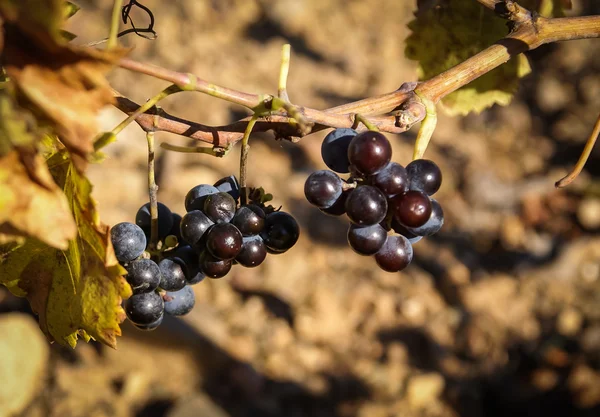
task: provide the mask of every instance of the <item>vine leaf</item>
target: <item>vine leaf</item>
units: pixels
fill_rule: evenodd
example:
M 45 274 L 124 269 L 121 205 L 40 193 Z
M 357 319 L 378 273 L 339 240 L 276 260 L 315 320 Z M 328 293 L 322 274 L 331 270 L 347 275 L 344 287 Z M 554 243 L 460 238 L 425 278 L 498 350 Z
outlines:
M 119 58 L 125 54 L 124 50 L 105 51 L 68 45 L 61 27 L 69 13 L 65 11 L 63 0 L 26 0 L 19 2 L 0 0 L 0 17 L 4 19 L 5 33 L 3 57 L 3 66 L 14 87 L 18 101 L 25 103 L 42 120 L 50 126 L 70 152 L 76 167 L 81 172 L 85 171 L 89 156 L 93 151 L 93 139 L 97 131 L 96 118 L 97 112 L 106 105 L 113 103 L 114 97 L 105 75 Z
M 410 59 L 418 61 L 418 76 L 421 80 L 430 78 L 462 62 L 507 35 L 508 31 L 505 20 L 499 17 L 475 1 L 466 0 L 451 0 L 441 5 L 424 11 L 408 24 L 411 34 L 406 41 L 405 55 Z M 452 115 L 464 115 L 472 111 L 479 112 L 495 104 L 507 105 L 518 88 L 518 80 L 531 71 L 526 57 L 520 56 L 497 68 L 447 96 L 441 101 L 443 110 Z
M 39 316 L 40 327 L 50 340 L 74 347 L 80 335 L 86 342 L 91 338 L 116 348 L 116 337 L 122 335 L 119 325 L 126 317 L 121 305 L 122 299 L 131 296 L 131 289 L 122 276 L 125 272 L 116 259 L 110 240 L 109 227 L 99 222 L 94 200 L 91 196 L 91 183 L 79 173 L 64 151 L 57 153 L 48 160 L 50 171 L 66 196 L 77 225 L 77 237 L 69 241 L 66 250 L 55 249 L 35 239 L 29 239 L 19 247 L 4 251 L 4 255 L 0 256 L 0 263 L 3 273 L 0 277 L 0 284 L 6 285 L 14 294 L 27 297 L 33 309 Z

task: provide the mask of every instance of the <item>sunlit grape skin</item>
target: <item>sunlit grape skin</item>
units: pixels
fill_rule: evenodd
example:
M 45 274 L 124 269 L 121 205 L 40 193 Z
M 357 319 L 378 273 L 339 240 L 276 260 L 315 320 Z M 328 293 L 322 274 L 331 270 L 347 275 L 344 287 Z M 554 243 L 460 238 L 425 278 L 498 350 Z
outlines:
M 409 180 L 409 188 L 412 190 L 416 190 L 421 191 L 430 196 L 436 193 L 440 188 L 442 181 L 442 174 L 440 168 L 433 161 L 424 159 L 417 159 L 408 164 L 406 168 Z
M 350 193 L 345 203 L 346 212 L 350 220 L 357 225 L 367 226 L 379 223 L 385 218 L 388 206 L 386 198 L 377 188 L 367 185 L 358 187 Z
M 348 148 L 353 137 L 357 135 L 357 131 L 349 128 L 338 128 L 327 134 L 322 143 L 321 150 L 321 155 L 324 162 L 330 169 L 338 173 L 349 173 Z
M 153 323 L 160 319 L 163 314 L 164 308 L 164 303 L 162 297 L 155 292 L 134 294 L 125 302 L 125 311 L 129 320 L 138 325 L 148 325 Z
M 348 150 L 348 158 L 351 165 L 358 173 L 365 175 L 371 175 L 375 174 L 385 167 L 391 161 L 392 151 L 391 145 L 386 137 L 381 133 L 373 131 L 365 131 L 355 136 L 350 143 Z
M 314 206 L 325 209 L 331 207 L 341 195 L 343 191 L 343 181 L 334 172 L 326 170 L 321 170 L 312 173 L 305 182 L 304 191 L 306 199 Z
M 373 255 L 380 249 L 386 240 L 387 236 L 387 232 L 381 225 L 377 224 L 370 226 L 363 227 L 351 224 L 348 230 L 347 237 L 350 247 L 357 253 L 361 255 Z
M 419 227 L 424 225 L 430 217 L 432 209 L 431 201 L 425 193 L 419 191 L 411 190 L 406 193 L 407 194 L 395 196 L 392 200 L 392 208 L 395 216 L 402 225 L 409 227 Z
M 206 240 L 206 249 L 216 258 L 222 260 L 230 260 L 236 257 L 242 248 L 242 242 L 243 238 L 241 233 L 236 226 L 230 223 L 222 223 L 214 225 L 207 233 Z
M 390 162 L 386 167 L 370 178 L 371 184 L 381 190 L 386 196 L 391 197 L 399 194 L 403 194 L 407 192 L 409 188 L 408 176 L 405 168 L 401 165 L 395 162 Z
M 147 242 L 146 237 L 142 229 L 138 226 L 132 223 L 126 222 L 117 224 L 111 228 L 111 240 L 117 259 L 121 262 L 129 262 L 139 257 L 145 250 Z
M 403 270 L 411 263 L 413 256 L 413 249 L 411 244 L 406 237 L 399 235 L 389 235 L 380 250 L 375 255 L 375 259 L 380 268 L 388 272 L 397 272 Z
M 425 224 L 419 227 L 413 228 L 408 228 L 408 231 L 416 235 L 423 236 L 430 236 L 436 234 L 442 228 L 444 221 L 444 215 L 443 210 L 441 206 L 438 201 L 432 198 L 431 201 L 432 206 L 432 210 L 431 214 L 429 218 Z

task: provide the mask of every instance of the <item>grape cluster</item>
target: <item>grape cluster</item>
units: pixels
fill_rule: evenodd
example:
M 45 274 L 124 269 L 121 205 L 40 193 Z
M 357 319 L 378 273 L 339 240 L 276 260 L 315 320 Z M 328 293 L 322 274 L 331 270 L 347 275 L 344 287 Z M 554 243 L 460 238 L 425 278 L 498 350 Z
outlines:
M 124 221 L 111 228 L 111 239 L 117 259 L 127 270 L 127 280 L 134 294 L 125 302 L 125 310 L 128 318 L 138 328 L 144 330 L 155 330 L 161 323 L 165 313 L 176 316 L 185 315 L 191 311 L 195 303 L 194 292 L 190 286 L 200 282 L 205 278 L 223 278 L 235 264 L 250 268 L 258 266 L 264 261 L 268 253 L 279 254 L 286 252 L 297 242 L 299 235 L 299 223 L 289 214 L 264 205 L 271 198 L 261 189 L 251 189 L 248 204 L 240 204 L 240 186 L 234 175 L 218 180 L 214 185 L 200 184 L 190 189 L 185 198 L 186 213 L 183 217 L 174 213 L 162 203 L 158 203 L 158 225 L 159 250 L 149 251 L 151 224 L 150 204 L 146 204 L 137 211 L 135 224 Z
M 441 229 L 444 219 L 443 211 L 439 203 L 431 197 L 440 188 L 442 177 L 439 167 L 433 161 L 422 159 L 414 160 L 405 167 L 392 161 L 392 148 L 386 137 L 379 132 L 369 131 L 358 133 L 354 129 L 340 128 L 329 133 L 322 142 L 321 153 L 324 162 L 331 170 L 314 171 L 306 180 L 304 190 L 307 200 L 326 214 L 336 216 L 346 214 L 351 223 L 347 235 L 349 245 L 356 253 L 366 256 L 373 256 L 381 269 L 390 272 L 397 272 L 407 267 L 413 259 L 413 245 L 425 236 L 433 235 Z M 347 180 L 342 179 L 338 174 L 350 174 Z

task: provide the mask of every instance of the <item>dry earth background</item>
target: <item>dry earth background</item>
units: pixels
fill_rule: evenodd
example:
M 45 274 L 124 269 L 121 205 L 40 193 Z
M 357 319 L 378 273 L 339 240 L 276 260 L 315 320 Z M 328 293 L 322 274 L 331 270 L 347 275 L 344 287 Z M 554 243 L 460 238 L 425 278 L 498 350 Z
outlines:
M 582 178 L 566 191 L 556 191 L 552 184 L 574 163 L 600 109 L 600 40 L 590 40 L 547 46 L 529 54 L 534 71 L 524 82 L 513 104 L 464 118 L 442 117 L 427 156 L 440 164 L 446 178 L 438 197 L 446 213 L 446 225 L 439 235 L 415 245 L 415 263 L 402 274 L 380 272 L 371 259 L 354 255 L 345 243 L 346 222 L 320 214 L 303 200 L 303 182 L 311 171 L 324 168 L 318 151 L 323 134 L 315 134 L 294 145 L 263 135 L 252 140 L 249 182 L 275 194 L 275 201 L 298 217 L 303 232 L 297 247 L 253 270 L 235 268 L 224 280 L 208 280 L 196 286 L 197 306 L 184 320 L 169 319 L 154 333 L 142 333 L 126 323 L 116 352 L 91 342 L 72 350 L 45 343 L 23 301 L 0 292 L 0 415 L 82 417 L 358 416 L 362 417 L 411 416 L 475 417 L 516 416 L 600 416 L 600 147 L 596 149 Z M 293 50 L 289 89 L 292 101 L 319 109 L 396 89 L 402 82 L 415 80 L 415 65 L 403 58 L 403 42 L 415 5 L 412 0 L 184 0 L 170 2 L 147 0 L 155 14 L 158 39 L 152 43 L 131 35 L 124 42 L 135 47 L 131 57 L 197 75 L 219 84 L 251 92 L 273 92 L 276 88 L 281 44 L 290 42 Z M 108 150 L 110 158 L 89 171 L 104 222 L 131 221 L 145 200 L 145 138 L 137 126 L 130 126 Z M 187 189 L 237 172 L 239 148 L 223 159 L 160 152 L 159 199 L 181 214 Z M 226 103 L 195 93 L 183 93 L 165 100 L 163 107 L 171 113 L 209 124 L 224 124 L 246 114 Z M 83 43 L 106 36 L 111 0 L 77 1 L 84 8 L 71 22 Z M 117 69 L 110 78 L 115 88 L 141 103 L 167 85 L 163 82 Z M 408 163 L 415 131 L 391 137 L 396 161 Z M 600 13 L 597 0 L 575 1 L 575 14 Z M 101 125 L 109 130 L 124 117 L 111 108 L 102 115 Z M 158 139 L 185 145 L 186 140 L 160 133 Z

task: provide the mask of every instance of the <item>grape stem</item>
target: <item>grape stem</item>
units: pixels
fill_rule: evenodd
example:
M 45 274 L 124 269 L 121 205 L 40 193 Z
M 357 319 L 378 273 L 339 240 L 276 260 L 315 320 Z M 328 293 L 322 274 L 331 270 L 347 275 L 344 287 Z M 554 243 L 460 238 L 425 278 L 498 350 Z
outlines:
M 593 130 L 591 134 L 588 138 L 585 146 L 579 159 L 574 167 L 570 173 L 555 183 L 555 188 L 560 188 L 565 187 L 575 180 L 581 172 L 587 161 L 600 134 L 600 114 L 595 123 Z
M 240 157 L 240 178 L 241 204 L 244 205 L 247 203 L 247 187 L 246 182 L 247 168 L 249 148 L 249 138 L 257 119 L 255 114 L 251 119 L 247 126 L 242 139 L 242 143 Z
M 224 148 L 220 148 L 201 146 L 193 147 L 174 145 L 166 142 L 162 142 L 160 147 L 166 150 L 182 153 L 199 153 L 206 154 L 217 157 L 222 157 L 228 154 L 232 147 Z
M 114 0 L 111 19 L 111 24 L 109 32 L 107 43 L 107 49 L 114 49 L 117 45 L 117 37 L 120 21 L 120 14 L 122 6 L 123 0 Z
M 372 124 L 369 120 L 360 114 L 359 115 L 358 113 L 354 115 L 354 119 L 355 121 L 353 125 L 353 129 L 357 128 L 359 123 L 362 123 L 368 130 L 373 131 L 379 132 L 379 130 L 376 125 Z
M 291 52 L 291 48 L 290 44 L 284 44 L 282 47 L 282 51 L 280 71 L 278 87 L 278 97 L 288 102 L 290 101 L 287 91 L 287 80 L 289 72 L 290 60 Z
M 153 250 L 157 248 L 158 240 L 158 209 L 157 200 L 158 186 L 155 181 L 155 160 L 154 139 L 155 131 L 147 131 L 146 135 L 148 150 L 148 185 L 151 220 L 151 233 L 149 249 Z

